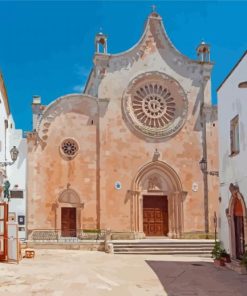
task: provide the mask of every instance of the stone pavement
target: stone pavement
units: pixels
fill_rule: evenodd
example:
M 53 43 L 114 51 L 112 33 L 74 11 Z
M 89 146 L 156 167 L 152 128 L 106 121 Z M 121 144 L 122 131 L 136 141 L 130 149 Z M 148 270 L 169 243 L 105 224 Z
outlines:
M 156 255 L 112 255 L 101 252 L 85 251 L 57 250 L 36 250 L 36 255 L 34 259 L 23 259 L 19 265 L 13 264 L 0 263 L 0 296 L 24 296 L 35 295 L 42 296 L 90 296 L 99 295 L 106 296 L 110 295 L 121 296 L 144 296 L 148 295 L 157 296 L 219 296 L 247 296 L 247 276 L 238 274 L 225 268 L 213 266 L 211 259 L 195 257 L 191 257 Z

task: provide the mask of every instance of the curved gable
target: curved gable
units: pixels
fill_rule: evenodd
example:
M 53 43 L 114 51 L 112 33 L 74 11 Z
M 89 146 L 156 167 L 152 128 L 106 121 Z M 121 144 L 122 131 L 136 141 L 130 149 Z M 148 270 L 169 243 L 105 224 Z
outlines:
M 137 63 L 141 64 L 142 62 L 144 68 L 147 67 L 155 68 L 153 60 L 159 58 L 157 63 L 167 65 L 171 71 L 178 73 L 181 77 L 188 77 L 188 75 L 195 77 L 195 72 L 199 73 L 201 70 L 201 62 L 196 60 L 192 60 L 181 53 L 177 50 L 169 38 L 165 30 L 161 17 L 156 13 L 151 13 L 146 22 L 143 34 L 138 43 L 128 50 L 117 54 L 106 54 L 96 53 L 94 57 L 94 67 L 90 74 L 84 92 L 98 97 L 98 89 L 99 85 L 106 75 L 119 71 L 130 71 Z M 205 62 L 208 66 L 208 71 L 211 72 L 212 64 L 209 62 Z
M 63 114 L 72 112 L 77 113 L 88 116 L 91 118 L 94 118 L 98 112 L 97 99 L 91 96 L 80 94 L 72 94 L 63 96 L 54 101 L 45 108 L 40 118 L 37 123 L 37 129 L 36 129 L 41 139 L 45 134 L 47 134 L 50 126 L 53 121 L 59 116 Z

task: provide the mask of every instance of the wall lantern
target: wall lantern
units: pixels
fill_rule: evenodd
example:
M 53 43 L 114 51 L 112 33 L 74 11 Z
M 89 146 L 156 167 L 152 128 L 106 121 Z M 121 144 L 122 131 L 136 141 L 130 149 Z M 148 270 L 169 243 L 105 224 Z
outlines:
M 11 150 L 10 151 L 11 160 L 13 161 L 9 162 L 7 161 L 3 162 L 0 162 L 0 167 L 6 167 L 8 165 L 13 165 L 16 160 L 17 160 L 19 153 L 18 148 L 17 150 L 16 146 L 13 146 Z
M 203 173 L 208 174 L 214 176 L 219 176 L 219 172 L 217 171 L 207 171 L 207 162 L 203 157 L 199 163 L 200 167 L 200 168 Z

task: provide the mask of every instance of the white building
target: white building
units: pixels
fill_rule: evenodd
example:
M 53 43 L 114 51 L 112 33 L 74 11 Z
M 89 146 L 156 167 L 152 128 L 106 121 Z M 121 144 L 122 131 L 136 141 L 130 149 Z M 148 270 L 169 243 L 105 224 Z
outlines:
M 247 104 L 247 50 L 223 82 L 218 89 L 218 109 L 219 131 L 220 184 L 220 221 L 219 226 L 220 238 L 226 250 L 230 253 L 232 258 L 241 259 L 244 251 L 244 246 L 247 242 L 247 218 L 246 214 L 247 194 Z
M 9 220 L 18 222 L 19 238 L 25 239 L 26 235 L 25 223 L 26 209 L 26 155 L 27 153 L 26 140 L 23 136 L 22 130 L 15 129 L 15 124 L 10 111 L 7 94 L 2 75 L 0 73 L 0 197 L 2 201 L 4 196 L 3 189 L 4 183 L 7 179 L 10 183 L 10 191 L 9 214 Z M 7 162 L 12 163 L 10 151 L 14 145 L 20 151 L 17 159 L 12 165 L 3 165 Z

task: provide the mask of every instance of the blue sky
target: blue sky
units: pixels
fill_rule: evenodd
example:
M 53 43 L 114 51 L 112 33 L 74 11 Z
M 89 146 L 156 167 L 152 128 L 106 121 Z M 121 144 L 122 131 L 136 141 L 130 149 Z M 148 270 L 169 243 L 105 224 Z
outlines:
M 108 36 L 108 53 L 115 53 L 130 49 L 139 39 L 143 31 L 144 23 L 151 10 L 151 5 L 155 3 L 158 12 L 162 17 L 168 35 L 175 46 L 179 51 L 191 58 L 196 59 L 195 49 L 199 43 L 203 39 L 211 45 L 211 60 L 215 62 L 212 78 L 212 92 L 213 102 L 216 103 L 216 89 L 247 48 L 246 25 L 247 2 L 217 1 L 219 2 L 197 1 L 188 2 L 184 1 L 92 1 L 88 2 L 84 1 L 67 2 L 63 1 L 45 2 L 32 1 L 20 2 L 0 2 L 0 67 L 3 73 L 8 94 L 11 108 L 17 127 L 25 130 L 31 130 L 32 115 L 31 110 L 32 95 L 38 95 L 42 96 L 42 103 L 47 104 L 60 96 L 70 93 L 78 92 L 85 83 L 89 72 L 92 66 L 92 60 L 94 52 L 94 37 L 101 27 Z

